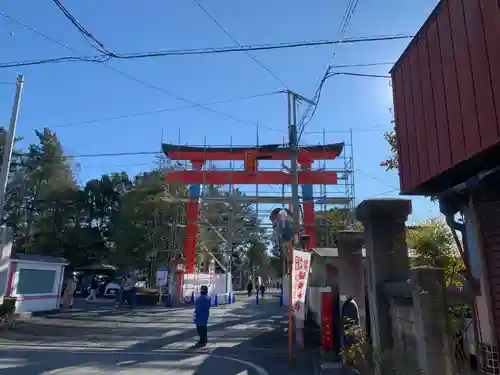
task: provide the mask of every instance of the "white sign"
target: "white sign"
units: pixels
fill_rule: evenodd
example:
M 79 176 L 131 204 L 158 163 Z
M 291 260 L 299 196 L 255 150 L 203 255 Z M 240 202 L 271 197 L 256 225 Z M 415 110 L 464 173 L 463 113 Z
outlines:
M 294 250 L 293 255 L 292 282 L 292 305 L 294 313 L 297 319 L 305 320 L 305 311 L 304 307 L 310 266 L 311 257 L 311 253 L 309 252 Z
M 190 303 L 193 293 L 196 300 L 200 292 L 200 288 L 204 285 L 209 288 L 209 294 L 212 288 L 213 289 L 210 283 L 210 274 L 198 273 L 191 274 L 184 274 L 183 282 L 182 287 L 182 295 L 183 299 L 186 303 Z
M 165 286 L 167 285 L 168 281 L 168 269 L 157 269 L 156 274 L 156 285 Z

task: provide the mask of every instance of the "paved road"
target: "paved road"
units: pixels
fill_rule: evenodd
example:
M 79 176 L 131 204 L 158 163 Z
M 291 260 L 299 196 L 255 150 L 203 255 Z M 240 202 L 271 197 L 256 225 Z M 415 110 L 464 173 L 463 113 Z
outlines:
M 105 310 L 64 313 L 52 316 L 31 318 L 20 322 L 15 330 L 0 339 L 0 374 L 33 375 L 56 375 L 125 374 L 202 375 L 278 375 L 285 373 L 302 375 L 314 373 L 307 351 L 290 369 L 287 362 L 287 353 L 284 310 L 280 309 L 276 299 L 269 299 L 256 306 L 253 300 L 240 300 L 232 305 L 213 309 L 210 321 L 208 347 L 204 349 L 192 349 L 197 337 L 192 321 L 192 308 L 180 308 L 176 309 L 156 308 L 131 311 L 123 310 L 115 311 L 111 309 Z

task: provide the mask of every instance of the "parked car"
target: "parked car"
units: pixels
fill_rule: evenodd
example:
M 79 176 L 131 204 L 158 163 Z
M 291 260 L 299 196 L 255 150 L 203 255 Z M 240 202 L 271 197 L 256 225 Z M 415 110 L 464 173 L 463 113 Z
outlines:
M 121 289 L 121 287 L 120 285 L 116 283 L 111 281 L 105 287 L 104 291 L 103 296 L 107 298 L 116 298 L 116 297 L 119 293 Z

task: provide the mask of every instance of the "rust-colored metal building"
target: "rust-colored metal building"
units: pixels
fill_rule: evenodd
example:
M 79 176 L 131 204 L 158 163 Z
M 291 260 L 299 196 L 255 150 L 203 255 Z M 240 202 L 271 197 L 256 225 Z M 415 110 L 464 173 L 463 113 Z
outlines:
M 401 193 L 406 194 L 439 196 L 442 212 L 452 227 L 462 232 L 465 248 L 465 259 L 476 294 L 474 298 L 475 319 L 479 334 L 476 338 L 485 368 L 499 367 L 500 327 L 500 0 L 441 0 L 391 71 L 392 78 Z M 456 212 L 463 213 L 465 223 L 455 222 Z
M 482 170 L 486 170 L 500 164 L 500 8 L 498 0 L 449 0 L 441 1 L 391 70 L 394 96 L 394 106 L 398 143 L 401 189 L 404 194 L 433 194 L 455 185 L 475 175 Z

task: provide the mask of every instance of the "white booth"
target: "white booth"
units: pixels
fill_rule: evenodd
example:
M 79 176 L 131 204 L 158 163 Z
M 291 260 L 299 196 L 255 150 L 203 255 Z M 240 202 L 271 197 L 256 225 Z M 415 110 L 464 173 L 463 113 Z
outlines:
M 1 258 L 0 265 L 0 297 L 16 297 L 16 313 L 28 313 L 54 310 L 59 309 L 60 297 L 63 281 L 65 267 L 68 263 L 66 259 L 28 254 L 12 254 Z

